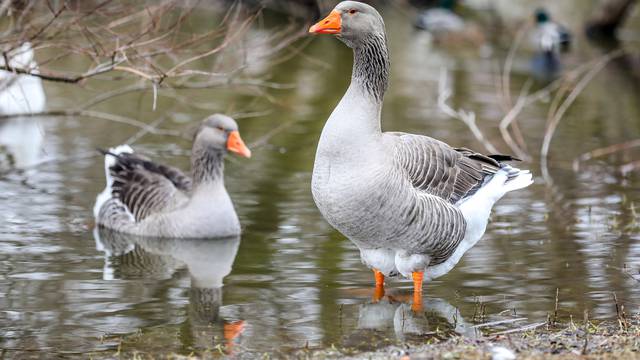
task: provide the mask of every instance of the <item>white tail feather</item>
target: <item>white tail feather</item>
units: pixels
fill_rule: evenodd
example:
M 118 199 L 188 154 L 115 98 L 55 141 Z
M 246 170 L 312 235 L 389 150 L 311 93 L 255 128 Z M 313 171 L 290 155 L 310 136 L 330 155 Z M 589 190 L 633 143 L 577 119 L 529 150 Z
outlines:
M 467 250 L 474 246 L 480 239 L 485 232 L 487 223 L 493 206 L 498 200 L 508 192 L 526 187 L 533 183 L 532 174 L 527 170 L 522 170 L 508 166 L 503 166 L 498 172 L 473 195 L 463 200 L 456 204 L 462 213 L 467 224 L 466 233 L 464 238 L 460 243 L 452 256 L 443 263 L 428 268 L 427 272 L 425 272 L 425 280 L 436 278 L 445 274 L 451 270 L 457 263 Z
M 112 187 L 113 180 L 110 174 L 109 168 L 114 165 L 116 160 L 114 157 L 107 154 L 104 161 L 106 182 L 106 186 L 104 190 L 96 197 L 96 202 L 93 209 L 94 217 L 97 219 L 101 208 L 105 202 L 106 202 L 111 198 L 112 190 L 111 185 Z M 133 149 L 128 145 L 120 145 L 116 147 L 109 149 L 109 152 L 114 154 L 129 153 L 134 153 Z
M 518 174 L 505 182 L 504 187 L 505 193 L 508 192 L 524 188 L 532 184 L 533 182 L 533 176 L 529 170 L 524 170 L 514 169 L 519 171 Z

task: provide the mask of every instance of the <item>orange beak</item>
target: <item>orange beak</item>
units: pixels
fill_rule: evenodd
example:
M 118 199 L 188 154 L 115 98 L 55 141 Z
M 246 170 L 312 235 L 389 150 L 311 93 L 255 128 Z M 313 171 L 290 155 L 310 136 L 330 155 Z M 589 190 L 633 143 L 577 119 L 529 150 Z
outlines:
M 227 143 L 227 149 L 240 155 L 248 158 L 251 157 L 251 151 L 246 146 L 240 136 L 239 131 L 233 131 L 229 133 Z
M 332 10 L 330 14 L 325 18 L 314 25 L 309 29 L 309 33 L 326 34 L 339 34 L 341 31 L 341 13 L 336 10 Z

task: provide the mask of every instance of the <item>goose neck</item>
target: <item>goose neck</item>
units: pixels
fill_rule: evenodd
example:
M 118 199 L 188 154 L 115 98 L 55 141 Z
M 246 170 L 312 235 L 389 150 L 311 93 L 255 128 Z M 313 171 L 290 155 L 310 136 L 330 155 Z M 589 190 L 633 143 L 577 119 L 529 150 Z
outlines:
M 210 146 L 205 145 L 195 144 L 192 150 L 191 162 L 191 166 L 193 177 L 193 181 L 195 186 L 206 184 L 221 182 L 223 181 L 223 177 L 224 163 L 223 159 L 224 155 L 224 151 Z
M 354 48 L 354 59 L 352 75 L 352 85 L 356 85 L 359 88 L 376 103 L 382 103 L 383 98 L 388 86 L 390 66 L 386 37 L 383 32 L 382 34 L 370 34 L 361 39 Z

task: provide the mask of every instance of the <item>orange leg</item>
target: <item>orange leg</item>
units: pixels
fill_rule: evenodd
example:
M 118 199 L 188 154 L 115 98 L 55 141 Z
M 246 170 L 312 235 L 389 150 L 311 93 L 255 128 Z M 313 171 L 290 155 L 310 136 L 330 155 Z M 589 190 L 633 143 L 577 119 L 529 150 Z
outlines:
M 384 274 L 377 270 L 378 269 L 373 269 L 374 274 L 375 278 L 375 289 L 373 298 L 373 302 L 377 302 L 381 300 L 384 296 L 385 292 L 384 287 Z
M 414 312 L 418 312 L 422 311 L 422 296 L 423 276 L 423 272 L 413 272 L 412 277 L 414 285 L 413 300 L 412 309 Z
M 234 341 L 244 330 L 245 322 L 242 320 L 230 323 L 223 323 L 223 334 L 225 341 L 225 345 L 227 354 L 232 354 L 233 352 Z

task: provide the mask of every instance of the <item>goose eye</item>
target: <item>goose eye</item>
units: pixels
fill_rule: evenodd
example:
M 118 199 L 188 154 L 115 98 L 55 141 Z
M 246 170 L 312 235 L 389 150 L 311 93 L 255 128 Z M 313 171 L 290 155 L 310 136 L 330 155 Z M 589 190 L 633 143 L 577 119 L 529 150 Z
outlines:
M 354 9 L 350 9 L 349 11 L 348 9 L 348 13 L 351 15 L 355 14 L 357 12 L 358 11 Z

